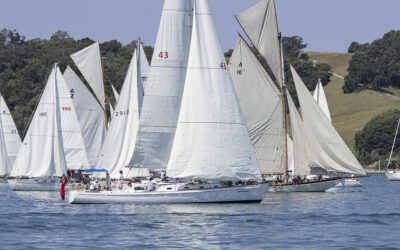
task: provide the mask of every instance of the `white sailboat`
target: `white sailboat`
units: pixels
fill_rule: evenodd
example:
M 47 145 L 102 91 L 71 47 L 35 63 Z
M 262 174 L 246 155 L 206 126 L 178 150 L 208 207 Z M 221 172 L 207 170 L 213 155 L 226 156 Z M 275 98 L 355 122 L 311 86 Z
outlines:
M 66 93 L 59 93 L 63 90 L 66 91 L 66 88 L 59 88 L 59 85 L 65 83 L 60 71 L 57 65 L 55 65 L 49 78 L 24 139 L 23 143 L 19 151 L 10 175 L 17 179 L 9 179 L 8 182 L 13 190 L 48 191 L 59 190 L 59 177 L 67 173 L 67 163 L 64 151 L 63 139 L 61 122 L 62 118 L 61 109 L 62 111 L 61 97 Z M 29 179 L 18 179 L 21 177 L 29 177 Z
M 130 164 L 134 152 L 137 132 L 139 125 L 139 101 L 138 90 L 139 86 L 142 86 L 142 79 L 140 71 L 141 52 L 142 46 L 138 44 L 137 48 L 134 52 L 121 91 L 111 122 L 100 156 L 96 166 L 97 169 L 107 169 L 112 178 L 118 178 L 120 169 Z
M 396 170 L 390 170 L 388 169 L 391 163 L 392 156 L 393 152 L 395 146 L 398 133 L 400 125 L 400 118 L 397 125 L 395 136 L 394 139 L 392 146 L 390 155 L 387 167 L 387 172 L 386 170 L 385 174 L 389 181 L 400 181 L 400 173 L 399 171 L 395 169 Z
M 153 192 L 139 191 L 130 189 L 122 191 L 79 192 L 71 191 L 69 195 L 69 203 L 174 203 L 229 202 L 260 202 L 263 198 L 269 184 L 237 185 L 228 184 L 234 182 L 256 181 L 261 179 L 261 175 L 234 89 L 219 42 L 212 17 L 206 0 L 195 0 L 194 4 L 192 37 L 190 43 L 190 50 L 181 108 L 179 113 L 176 131 L 167 168 L 167 175 L 172 178 L 195 179 L 209 182 L 192 186 L 188 184 L 180 183 L 163 185 Z M 173 2 L 179 2 L 167 0 L 165 6 Z M 190 3 L 190 1 L 178 1 L 182 3 Z M 224 185 L 218 181 L 225 181 Z

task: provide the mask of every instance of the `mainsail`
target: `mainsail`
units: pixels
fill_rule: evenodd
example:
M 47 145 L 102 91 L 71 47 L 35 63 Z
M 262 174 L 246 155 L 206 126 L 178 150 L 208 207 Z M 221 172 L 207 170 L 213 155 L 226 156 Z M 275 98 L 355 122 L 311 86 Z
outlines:
M 180 113 L 175 137 L 167 170 L 167 176 L 179 178 L 192 178 L 225 180 L 260 179 L 261 176 L 249 137 L 244 119 L 242 115 L 235 91 L 217 35 L 213 19 L 206 0 L 196 0 L 194 9 L 193 28 L 187 72 Z
M 263 174 L 281 173 L 285 173 L 284 154 L 284 135 L 283 118 L 282 97 L 280 91 L 249 47 L 242 37 L 239 37 L 229 63 L 229 67 L 232 79 L 246 123 L 260 169 Z
M 124 82 L 121 91 L 113 116 L 101 153 L 98 163 L 96 168 L 102 169 L 106 169 L 111 173 L 111 177 L 119 177 L 119 171 L 125 166 L 129 165 L 134 152 L 136 137 L 139 125 L 139 114 L 138 91 L 138 86 L 141 85 L 140 64 L 140 46 L 135 50 Z
M 322 110 L 318 105 L 292 66 L 291 69 L 297 92 L 300 104 L 303 122 L 307 136 L 308 146 L 309 146 L 314 167 L 320 167 L 329 170 L 350 173 L 365 174 L 365 171 L 340 136 Z
M 151 168 L 166 168 L 170 155 L 172 145 L 174 138 L 181 103 L 182 95 L 186 73 L 187 61 L 191 36 L 191 0 L 166 0 L 162 14 L 160 26 L 157 39 L 155 46 L 151 65 L 145 89 L 145 96 L 142 107 L 140 121 L 140 126 L 137 138 L 134 157 L 132 161 L 133 165 L 141 165 Z
M 6 148 L 5 140 L 5 136 L 3 130 L 2 120 L 2 116 L 0 116 L 0 176 L 4 176 L 9 174 L 11 170 L 11 166 Z
M 106 134 L 104 113 L 103 109 L 84 84 L 69 66 L 68 66 L 63 75 L 69 89 L 70 95 L 76 110 L 76 114 L 79 122 L 86 151 L 87 158 L 91 167 L 96 165 Z
M 3 97 L 3 96 L 0 95 L 0 109 L 1 125 L 3 133 L 5 144 L 6 149 L 8 156 L 9 162 L 12 166 L 18 153 L 18 151 L 21 145 L 21 140 L 16 127 L 10 111 Z
M 67 166 L 64 153 L 61 129 L 61 120 L 58 83 L 62 78 L 60 71 L 57 66 L 54 66 L 38 105 L 19 151 L 11 172 L 11 176 L 27 176 L 31 177 L 60 176 L 66 174 Z
M 105 108 L 105 97 L 102 68 L 100 51 L 100 47 L 98 42 L 96 42 L 90 46 L 83 49 L 71 55 L 72 60 L 73 60 L 79 69 L 82 74 L 85 78 L 94 92 L 103 108 Z
M 277 19 L 274 0 L 262 0 L 262 1 L 249 9 L 236 16 L 236 18 L 247 35 L 253 44 L 265 59 L 276 79 L 281 84 L 283 84 L 281 69 L 281 63 L 280 46 Z
M 324 90 L 322 84 L 321 80 L 319 80 L 315 89 L 314 94 L 313 96 L 316 101 L 320 107 L 323 111 L 327 118 L 331 121 L 331 117 L 327 101 Z

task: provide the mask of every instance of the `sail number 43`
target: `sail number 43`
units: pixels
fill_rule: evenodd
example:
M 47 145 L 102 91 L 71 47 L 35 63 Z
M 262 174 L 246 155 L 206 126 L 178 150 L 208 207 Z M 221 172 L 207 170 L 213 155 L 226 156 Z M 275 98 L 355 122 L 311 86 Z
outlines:
M 158 56 L 160 58 L 162 58 L 167 59 L 168 57 L 168 52 L 164 51 L 166 52 L 160 52 Z

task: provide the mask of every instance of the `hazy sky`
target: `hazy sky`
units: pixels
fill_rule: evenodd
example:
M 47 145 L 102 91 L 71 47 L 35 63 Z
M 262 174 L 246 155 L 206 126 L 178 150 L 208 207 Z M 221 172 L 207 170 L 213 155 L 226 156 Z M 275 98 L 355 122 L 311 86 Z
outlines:
M 51 34 L 60 29 L 67 31 L 76 39 L 87 37 L 100 41 L 115 39 L 127 43 L 140 37 L 146 44 L 154 46 L 163 3 L 163 0 L 70 0 L 66 1 L 56 0 L 0 0 L 0 28 L 16 29 L 21 35 L 25 35 L 27 39 L 36 38 L 49 38 Z M 279 26 L 280 30 L 284 36 L 300 35 L 308 45 L 307 50 L 345 52 L 352 40 L 363 43 L 372 41 L 392 29 L 400 29 L 400 0 L 276 0 Z M 237 31 L 242 32 L 233 16 L 257 3 L 260 0 L 209 0 L 221 42 L 225 51 L 234 46 L 237 36 Z

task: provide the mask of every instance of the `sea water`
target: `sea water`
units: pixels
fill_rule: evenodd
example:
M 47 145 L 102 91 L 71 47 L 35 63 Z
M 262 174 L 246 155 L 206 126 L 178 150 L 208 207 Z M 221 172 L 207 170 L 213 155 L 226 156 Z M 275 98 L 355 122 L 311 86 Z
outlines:
M 31 192 L 14 192 L 5 184 L 0 184 L 0 249 L 56 248 L 128 248 L 132 249 L 149 248 L 172 248 L 231 249 L 328 249 L 363 249 L 367 248 L 384 249 L 400 247 L 400 182 L 389 182 L 383 174 L 374 174 L 370 177 L 361 179 L 363 188 L 344 189 L 323 193 L 267 193 L 261 204 L 206 204 L 164 205 L 73 205 L 61 200 L 58 193 Z

